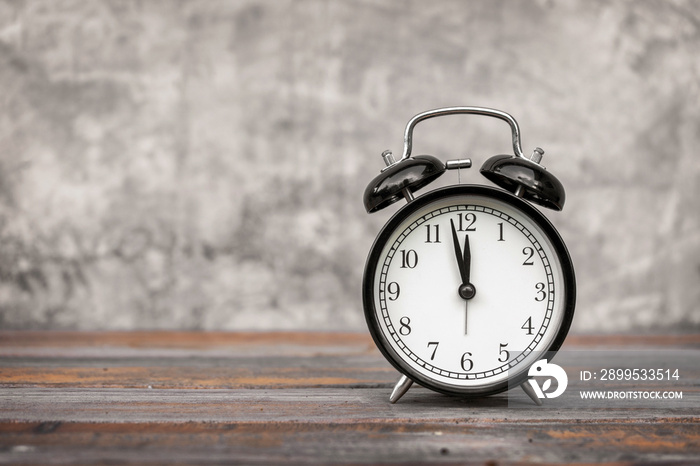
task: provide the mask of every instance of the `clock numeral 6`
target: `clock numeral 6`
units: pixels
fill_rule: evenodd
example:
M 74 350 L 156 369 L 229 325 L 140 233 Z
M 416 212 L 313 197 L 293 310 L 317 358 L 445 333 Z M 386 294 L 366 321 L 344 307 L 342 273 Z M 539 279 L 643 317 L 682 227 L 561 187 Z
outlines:
M 400 250 L 401 256 L 401 261 L 402 263 L 401 268 L 411 268 L 411 269 L 416 267 L 418 262 L 418 256 L 416 251 L 412 249 L 408 250 L 404 250 Z
M 399 321 L 401 325 L 399 329 L 399 333 L 403 336 L 407 336 L 411 333 L 410 320 L 407 316 L 403 316 Z
M 397 300 L 400 294 L 400 287 L 398 283 L 396 282 L 392 282 L 387 285 L 387 293 L 390 295 L 388 299 L 391 301 L 393 301 Z
M 461 364 L 462 368 L 465 372 L 469 372 L 473 367 L 473 361 L 470 359 L 468 359 L 472 356 L 472 352 L 465 352 L 462 356 L 461 360 Z

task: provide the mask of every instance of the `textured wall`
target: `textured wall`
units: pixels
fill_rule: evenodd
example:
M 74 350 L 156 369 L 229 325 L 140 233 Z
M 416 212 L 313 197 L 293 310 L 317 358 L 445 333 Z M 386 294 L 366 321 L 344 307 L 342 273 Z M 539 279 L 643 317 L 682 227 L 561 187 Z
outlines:
M 700 1 L 318 1 L 8 1 L 0 2 L 0 328 L 194 328 L 217 329 L 279 328 L 364 329 L 360 292 L 362 268 L 372 240 L 394 209 L 367 216 L 360 201 L 365 184 L 383 167 L 379 155 L 386 147 L 400 153 L 404 126 L 412 115 L 439 106 L 478 105 L 504 109 L 520 121 L 525 152 L 538 145 L 546 149 L 544 164 L 564 182 L 568 197 L 564 212 L 549 215 L 566 239 L 577 268 L 579 295 L 575 331 L 700 329 L 700 22 Z M 416 129 L 414 151 L 446 158 L 469 155 L 479 166 L 487 156 L 511 151 L 509 129 L 503 122 L 475 117 L 454 117 L 424 122 Z M 473 169 L 463 180 L 481 183 L 486 181 Z

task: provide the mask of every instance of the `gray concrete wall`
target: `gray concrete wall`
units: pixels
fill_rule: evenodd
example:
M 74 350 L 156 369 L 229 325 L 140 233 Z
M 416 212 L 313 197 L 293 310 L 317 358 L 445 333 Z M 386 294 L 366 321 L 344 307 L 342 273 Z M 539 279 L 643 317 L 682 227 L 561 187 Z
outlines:
M 649 331 L 700 329 L 700 2 L 696 1 L 266 1 L 0 1 L 0 328 L 365 329 L 360 300 L 361 275 L 366 254 L 378 230 L 395 209 L 367 216 L 362 208 L 362 190 L 382 165 L 379 155 L 384 149 L 401 150 L 404 125 L 413 114 L 441 106 L 472 105 L 495 107 L 510 113 L 520 121 L 526 153 L 538 144 L 546 150 L 545 165 L 566 185 L 568 198 L 564 212 L 548 214 L 566 240 L 577 268 L 579 295 L 574 331 Z M 445 159 L 468 155 L 479 165 L 490 155 L 511 151 L 509 129 L 503 122 L 474 117 L 454 117 L 423 122 L 416 131 L 415 153 L 429 153 Z M 474 169 L 463 181 L 487 183 Z

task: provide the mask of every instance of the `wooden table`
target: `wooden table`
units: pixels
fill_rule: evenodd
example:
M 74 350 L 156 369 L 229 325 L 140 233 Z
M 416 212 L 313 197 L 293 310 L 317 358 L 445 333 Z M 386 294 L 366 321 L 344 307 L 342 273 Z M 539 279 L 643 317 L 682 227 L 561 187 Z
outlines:
M 512 408 L 504 394 L 478 400 L 455 399 L 414 386 L 397 404 L 390 404 L 387 397 L 398 377 L 365 333 L 209 333 L 141 332 L 119 333 L 0 332 L 0 464 L 204 464 L 423 463 L 427 462 L 495 464 L 529 462 L 576 462 L 700 464 L 700 410 L 697 402 L 700 389 L 700 335 L 644 337 L 570 337 L 564 348 L 584 351 L 591 348 L 640 348 L 676 351 L 689 365 L 676 387 L 684 391 L 685 407 L 650 408 L 642 404 L 613 409 L 589 405 L 557 410 L 530 405 Z

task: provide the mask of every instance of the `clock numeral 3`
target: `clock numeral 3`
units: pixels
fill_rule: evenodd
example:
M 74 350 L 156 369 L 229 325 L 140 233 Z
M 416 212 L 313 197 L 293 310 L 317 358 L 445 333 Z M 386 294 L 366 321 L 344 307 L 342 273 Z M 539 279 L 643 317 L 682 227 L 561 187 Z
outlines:
M 416 251 L 412 249 L 408 250 L 409 251 L 404 250 L 400 250 L 402 263 L 401 268 L 410 268 L 412 269 L 416 267 L 418 262 L 418 256 Z
M 535 287 L 537 291 L 538 292 L 536 298 L 535 296 L 535 301 L 540 302 L 544 300 L 546 298 L 547 294 L 544 290 L 545 290 L 545 284 L 541 282 L 540 282 L 535 285 Z
M 461 364 L 462 368 L 465 372 L 469 372 L 473 367 L 473 361 L 470 359 L 468 359 L 472 356 L 472 352 L 465 352 L 462 356 L 461 360 Z

